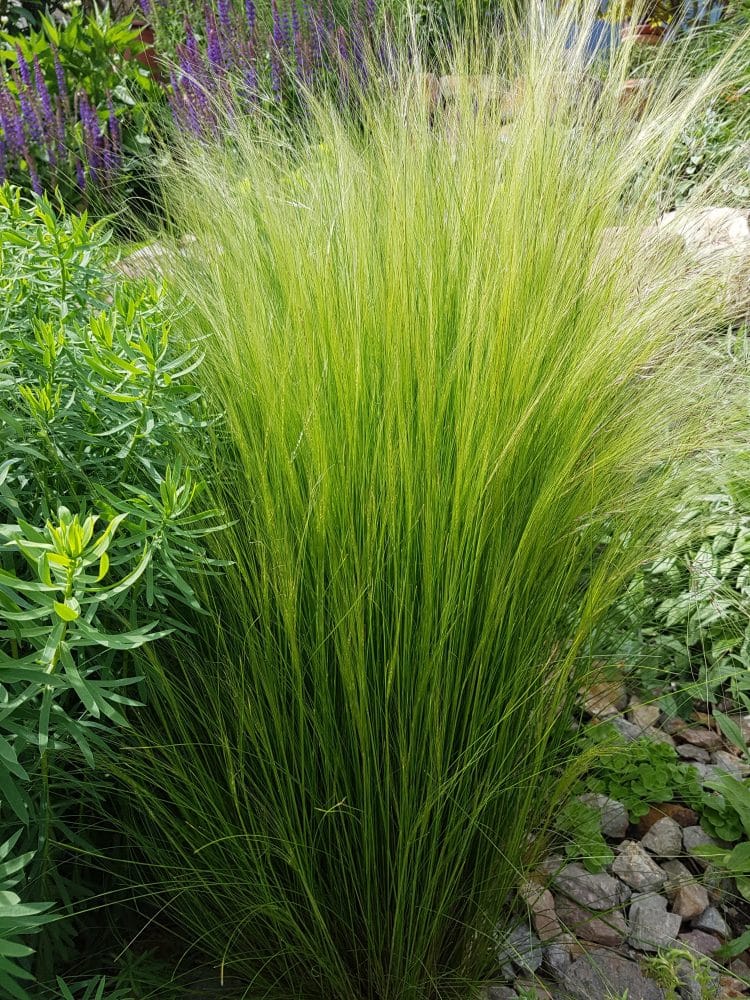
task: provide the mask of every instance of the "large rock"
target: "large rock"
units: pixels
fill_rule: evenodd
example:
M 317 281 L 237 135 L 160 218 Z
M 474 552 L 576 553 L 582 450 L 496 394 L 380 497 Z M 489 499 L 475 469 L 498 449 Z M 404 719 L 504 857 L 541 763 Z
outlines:
M 555 909 L 555 901 L 551 892 L 534 882 L 528 881 L 521 886 L 519 893 L 526 903 L 530 911 L 535 931 L 542 942 L 552 941 L 562 933 Z
M 610 912 L 592 911 L 561 895 L 557 902 L 557 913 L 560 920 L 570 932 L 580 939 L 609 947 L 618 947 L 624 940 L 628 934 L 627 924 L 621 912 L 614 910 Z
M 602 834 L 606 837 L 619 840 L 625 837 L 629 824 L 628 812 L 624 805 L 618 801 L 601 794 L 593 793 L 586 793 L 579 797 L 581 802 L 598 812 L 600 820 Z
M 666 816 L 655 822 L 641 840 L 642 847 L 654 855 L 663 858 L 674 858 L 682 853 L 682 829 L 676 821 Z
M 638 843 L 631 841 L 625 841 L 621 847 L 621 852 L 612 865 L 612 871 L 620 879 L 637 892 L 657 891 L 665 884 L 666 876 L 664 872 Z
M 629 915 L 630 931 L 627 939 L 633 947 L 643 951 L 655 951 L 673 946 L 680 930 L 682 921 L 680 915 L 667 912 L 667 900 L 661 896 L 649 894 L 635 897 L 631 904 Z
M 646 977 L 636 962 L 602 949 L 598 949 L 577 959 L 564 974 L 562 984 L 561 1000 L 603 1000 L 607 997 L 621 997 L 626 994 L 629 1000 L 665 1000 L 664 991 L 651 979 Z
M 583 906 L 595 910 L 613 910 L 629 899 L 629 892 L 617 879 L 605 873 L 590 873 L 580 863 L 573 863 L 564 867 L 555 877 L 553 881 L 554 888 L 563 895 Z
M 664 214 L 652 229 L 660 235 L 668 235 L 682 240 L 685 249 L 700 267 L 715 273 L 719 283 L 722 307 L 732 316 L 744 316 L 750 306 L 750 226 L 748 222 L 748 213 L 727 207 L 708 207 L 701 209 L 681 209 Z M 702 742 L 695 744 L 706 749 L 719 749 L 720 741 L 711 747 Z

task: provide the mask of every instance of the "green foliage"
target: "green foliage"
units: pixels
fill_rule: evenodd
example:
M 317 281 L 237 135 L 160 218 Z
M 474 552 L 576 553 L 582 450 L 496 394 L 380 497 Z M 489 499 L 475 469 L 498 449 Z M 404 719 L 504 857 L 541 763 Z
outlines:
M 682 762 L 672 746 L 642 738 L 626 745 L 614 745 L 604 750 L 595 770 L 586 781 L 587 790 L 604 794 L 622 803 L 628 811 L 631 821 L 635 822 L 647 813 L 652 805 L 679 800 L 698 810 L 708 796 L 703 791 L 695 768 Z M 605 744 L 615 736 L 608 726 L 597 738 Z
M 601 832 L 601 818 L 596 809 L 575 798 L 565 803 L 555 823 L 555 831 L 564 838 L 564 849 L 566 856 L 573 860 L 581 861 L 590 872 L 601 872 L 614 858 L 614 853 L 607 844 Z
M 702 353 L 700 338 L 717 323 L 716 271 L 643 238 L 659 174 L 643 175 L 643 163 L 661 162 L 684 121 L 710 94 L 715 81 L 700 81 L 686 103 L 664 84 L 643 123 L 623 116 L 619 93 L 629 53 L 613 53 L 611 72 L 594 89 L 585 52 L 569 48 L 570 14 L 530 28 L 505 62 L 458 68 L 521 78 L 516 116 L 501 140 L 494 106 L 479 106 L 469 73 L 447 119 L 423 102 L 424 80 L 407 75 L 354 126 L 324 107 L 297 145 L 239 135 L 230 150 L 188 149 L 170 183 L 172 217 L 197 239 L 172 260 L 176 285 L 190 299 L 186 332 L 205 341 L 201 383 L 226 413 L 225 426 L 212 429 L 211 490 L 232 524 L 213 539 L 212 553 L 232 564 L 204 587 L 210 617 L 192 621 L 193 636 L 173 635 L 140 655 L 150 706 L 113 768 L 130 791 L 129 833 L 142 849 L 142 878 L 192 939 L 255 995 L 401 1000 L 459 995 L 486 973 L 503 900 L 535 853 L 529 834 L 547 828 L 582 763 L 569 737 L 576 690 L 588 678 L 590 633 L 657 539 L 681 490 L 679 461 L 711 432 L 724 436 L 725 371 Z
M 643 685 L 649 690 L 663 691 L 659 703 L 669 714 L 690 713 L 694 698 L 714 704 L 728 696 L 745 711 L 750 711 L 750 508 L 745 477 L 747 459 L 732 458 L 726 467 L 734 473 L 718 481 L 714 493 L 686 500 L 676 509 L 674 522 L 663 538 L 660 554 L 634 577 L 613 619 L 617 626 L 616 638 L 610 631 L 607 645 L 612 654 L 637 667 Z
M 660 59 L 668 65 L 672 58 L 683 61 L 688 73 L 705 72 L 718 62 L 732 46 L 738 46 L 737 53 L 744 67 L 735 80 L 721 91 L 686 123 L 669 158 L 666 173 L 667 184 L 675 202 L 681 205 L 695 186 L 714 174 L 717 179 L 715 197 L 723 204 L 746 205 L 750 191 L 750 165 L 748 161 L 748 143 L 750 139 L 750 36 L 748 32 L 750 5 L 746 0 L 734 0 L 726 6 L 723 16 L 714 23 L 701 25 L 664 48 L 665 60 L 657 55 L 655 67 L 648 58 L 641 72 L 648 74 L 659 71 Z M 737 155 L 745 159 L 742 169 L 725 177 L 721 176 L 724 165 Z
M 3 709 L 0 721 L 0 838 L 15 851 L 9 876 L 25 871 L 24 890 L 7 896 L 9 923 L 0 951 L 9 960 L 0 970 L 0 992 L 25 998 L 26 965 L 20 974 L 7 964 L 31 954 L 18 940 L 37 930 L 51 904 L 30 903 L 29 899 L 53 899 L 69 911 L 87 890 L 85 867 L 73 859 L 96 852 L 84 829 L 103 807 L 94 765 L 111 725 L 126 726 L 125 708 L 138 702 L 127 653 L 166 632 L 156 625 L 177 601 L 198 607 L 185 575 L 200 565 L 200 539 L 209 526 L 210 513 L 195 508 L 199 490 L 186 467 L 186 431 L 194 433 L 197 395 L 188 378 L 200 359 L 194 348 L 181 349 L 173 338 L 157 287 L 124 285 L 112 277 L 107 233 L 84 218 L 60 216 L 47 200 L 24 201 L 17 190 L 0 187 L 0 284 L 3 337 L 0 353 L 0 508 L 8 521 L 0 524 L 0 659 Z M 38 971 L 46 978 L 71 953 L 74 925 L 58 920 L 47 928 Z

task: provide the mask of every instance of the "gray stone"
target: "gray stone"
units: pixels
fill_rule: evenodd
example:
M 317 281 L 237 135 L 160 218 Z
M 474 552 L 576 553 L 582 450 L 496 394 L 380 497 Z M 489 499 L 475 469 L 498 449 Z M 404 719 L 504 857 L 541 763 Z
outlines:
M 612 864 L 612 870 L 614 874 L 633 889 L 639 892 L 659 890 L 664 884 L 666 880 L 665 872 L 655 864 L 655 863 L 638 842 L 626 841 L 621 846 L 621 852 Z
M 541 966 L 543 958 L 543 952 L 540 940 L 525 923 L 516 927 L 508 936 L 500 940 L 498 944 L 498 959 L 504 975 L 506 966 L 510 961 L 520 970 L 533 973 Z
M 582 802 L 599 813 L 602 834 L 613 839 L 622 839 L 626 835 L 629 824 L 629 820 L 627 810 L 623 804 L 602 794 L 589 793 L 579 796 Z
M 706 727 L 690 727 L 681 730 L 679 734 L 680 740 L 709 751 L 722 749 L 722 738 L 720 734 Z
M 699 826 L 692 826 L 683 829 L 683 842 L 686 854 L 691 855 L 695 848 L 707 845 L 716 845 L 716 841 L 711 837 Z M 695 860 L 703 867 L 707 869 L 709 862 L 696 856 Z
M 627 993 L 628 1000 L 665 1000 L 665 993 L 653 980 L 646 977 L 635 962 L 616 954 L 600 949 L 596 949 L 574 961 L 564 975 L 562 996 L 566 1000 L 604 1000 L 607 996 L 620 997 Z
M 492 985 L 486 988 L 486 1000 L 518 1000 L 518 995 L 512 988 L 502 985 Z
M 642 737 L 642 730 L 637 726 L 623 718 L 619 716 L 611 719 L 612 724 L 627 743 L 633 742 Z
M 695 953 L 699 955 L 711 956 L 722 947 L 722 943 L 720 939 L 712 935 L 706 933 L 700 930 L 692 930 L 688 932 L 679 934 L 679 941 Z
M 730 931 L 726 921 L 717 908 L 713 906 L 707 906 L 694 922 L 694 927 L 700 930 L 726 938 L 730 937 Z
M 686 743 L 678 745 L 676 749 L 679 756 L 684 759 L 693 762 L 709 763 L 710 759 L 710 754 L 704 749 Z
M 674 898 L 678 890 L 683 886 L 694 882 L 694 876 L 684 864 L 677 860 L 669 860 L 663 862 L 661 866 L 667 877 L 663 890 L 670 899 Z
M 611 910 L 626 902 L 629 897 L 629 892 L 619 881 L 606 873 L 590 873 L 580 863 L 571 863 L 558 872 L 553 881 L 556 890 L 583 906 L 596 910 Z
M 561 980 L 571 963 L 571 957 L 570 950 L 572 939 L 569 935 L 564 934 L 557 940 L 549 943 L 544 949 L 544 964 L 551 974 L 557 980 Z
M 555 902 L 551 891 L 528 879 L 520 886 L 519 893 L 526 903 L 529 909 L 534 929 L 542 942 L 553 940 L 560 935 L 561 931 L 555 910 Z
M 631 904 L 629 915 L 630 931 L 627 939 L 633 947 L 643 951 L 652 951 L 673 946 L 680 929 L 682 920 L 680 916 L 667 911 L 667 900 L 661 896 L 649 894 L 635 897 Z
M 610 947 L 618 947 L 624 940 L 629 932 L 623 914 L 616 909 L 606 913 L 600 910 L 592 911 L 565 897 L 561 896 L 557 901 L 557 914 L 563 925 L 579 939 Z
M 724 771 L 738 778 L 745 778 L 750 772 L 750 767 L 740 759 L 728 752 L 722 750 L 714 752 L 711 756 L 713 762 L 719 770 Z
M 641 840 L 641 846 L 657 857 L 674 858 L 682 853 L 682 828 L 672 819 L 666 816 L 653 824 Z
M 689 961 L 682 959 L 675 964 L 675 972 L 680 982 L 679 993 L 680 1000 L 712 1000 L 717 996 L 719 985 L 719 975 L 713 970 L 706 970 L 710 983 L 707 991 L 697 978 L 693 967 Z
M 644 730 L 654 727 L 660 716 L 660 710 L 658 706 L 654 704 L 645 704 L 631 700 L 627 715 L 628 720 L 642 730 Z
M 690 881 L 681 885 L 675 894 L 673 904 L 673 911 L 686 920 L 693 920 L 707 909 L 709 901 L 708 893 L 705 887 L 694 881 Z

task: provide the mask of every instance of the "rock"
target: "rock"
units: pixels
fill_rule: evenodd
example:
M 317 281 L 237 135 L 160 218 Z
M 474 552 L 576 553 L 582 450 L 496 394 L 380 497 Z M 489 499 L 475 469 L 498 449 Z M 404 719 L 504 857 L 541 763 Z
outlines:
M 745 980 L 750 984 L 750 967 L 743 960 L 738 958 L 732 961 L 729 967 L 732 974 L 741 980 Z
M 706 845 L 716 845 L 716 841 L 705 832 L 699 825 L 687 827 L 683 830 L 683 842 L 685 851 L 689 856 L 693 852 L 695 848 Z M 708 867 L 709 862 L 699 857 L 694 858 L 704 869 Z
M 502 968 L 510 961 L 519 969 L 526 972 L 534 973 L 541 965 L 543 958 L 543 954 L 540 940 L 527 925 L 521 923 L 508 936 L 498 942 L 498 960 Z
M 519 891 L 531 912 L 534 928 L 540 940 L 544 942 L 551 940 L 559 936 L 562 931 L 556 914 L 554 897 L 550 891 L 532 882 L 526 882 L 521 887 Z
M 679 934 L 678 939 L 693 952 L 699 955 L 711 956 L 722 947 L 722 943 L 720 939 L 712 935 L 706 933 L 700 930 L 692 930 L 688 932 Z
M 721 749 L 723 743 L 720 734 L 706 727 L 694 727 L 681 730 L 679 734 L 679 738 L 682 742 L 686 742 L 705 750 L 709 751 Z
M 710 982 L 707 989 L 698 979 L 693 965 L 685 959 L 680 959 L 675 966 L 675 972 L 681 984 L 679 991 L 680 1000 L 714 1000 L 718 991 L 718 975 L 712 970 L 704 970 L 704 974 L 708 975 Z
M 641 738 L 647 739 L 655 743 L 662 743 L 674 747 L 676 744 L 673 737 L 661 729 L 654 727 L 650 727 L 642 731 Z
M 750 767 L 731 753 L 722 750 L 714 752 L 710 757 L 717 768 L 739 778 L 745 778 L 750 772 Z
M 626 835 L 629 824 L 628 814 L 624 805 L 618 801 L 601 794 L 587 793 L 579 797 L 582 802 L 599 813 L 601 826 L 601 831 L 604 836 L 614 839 L 622 839 Z
M 696 882 L 690 882 L 680 886 L 675 894 L 673 904 L 673 911 L 686 920 L 693 920 L 708 908 L 708 894 L 705 887 Z
M 651 894 L 635 896 L 631 904 L 629 914 L 630 931 L 627 940 L 633 947 L 643 951 L 652 951 L 673 946 L 683 921 L 679 915 L 667 912 L 667 900 L 661 896 Z
M 679 861 L 665 861 L 662 866 L 667 875 L 667 880 L 664 891 L 672 902 L 672 910 L 677 913 L 685 920 L 691 920 L 703 913 L 709 903 L 708 894 L 705 887 L 697 883 L 692 873 Z
M 680 827 L 690 826 L 698 824 L 698 815 L 693 810 L 676 803 L 662 803 L 650 807 L 648 813 L 639 819 L 637 826 L 637 834 L 642 837 L 650 830 L 653 825 L 666 816 L 678 823 Z
M 711 1000 L 734 1000 L 734 998 L 747 997 L 748 984 L 729 976 L 725 975 L 718 977 L 718 992 L 712 995 Z
M 588 910 L 571 900 L 561 896 L 557 902 L 557 913 L 560 920 L 570 932 L 579 938 L 609 947 L 618 947 L 626 938 L 628 931 L 623 914 L 616 910 L 606 913 Z
M 708 905 L 694 921 L 694 927 L 700 930 L 726 938 L 730 937 L 730 930 L 725 920 L 717 908 L 713 906 Z
M 573 863 L 564 867 L 555 877 L 553 883 L 556 890 L 584 907 L 595 910 L 613 910 L 628 900 L 630 893 L 619 881 L 606 873 L 590 873 L 581 864 Z
M 687 743 L 681 744 L 676 747 L 677 752 L 680 757 L 686 760 L 707 763 L 711 760 L 708 751 L 696 746 Z
M 597 949 L 586 955 L 581 957 L 571 964 L 563 979 L 563 996 L 568 1000 L 602 1000 L 606 997 L 621 997 L 626 994 L 629 1000 L 664 1000 L 665 995 L 663 991 L 653 980 L 646 977 L 635 962 L 616 954 L 601 949 Z
M 641 738 L 643 733 L 637 726 L 620 716 L 609 719 L 613 726 L 627 743 L 633 742 Z
M 612 872 L 633 889 L 639 892 L 648 891 L 657 891 L 663 886 L 666 879 L 664 871 L 656 865 L 652 859 L 638 843 L 631 841 L 624 841 L 621 852 L 612 865 Z
M 549 943 L 544 949 L 544 964 L 554 978 L 560 981 L 571 963 L 571 947 L 572 939 L 570 935 L 562 934 L 559 938 Z
M 644 704 L 631 699 L 627 714 L 627 719 L 641 730 L 645 730 L 654 727 L 660 716 L 660 710 L 658 706 L 653 704 Z
M 679 235 L 684 239 L 687 249 L 694 251 L 701 255 L 706 255 L 726 248 L 733 247 L 743 250 L 750 241 L 750 230 L 747 214 L 728 207 L 708 207 L 701 209 L 679 210 L 665 213 L 657 223 L 657 227 Z
M 487 1000 L 517 1000 L 518 996 L 514 989 L 504 985 L 492 985 L 487 987 L 485 994 Z
M 641 845 L 653 855 L 664 858 L 674 858 L 682 853 L 682 828 L 672 819 L 666 816 L 656 821 L 641 840 Z
M 677 860 L 666 860 L 661 866 L 667 877 L 663 890 L 670 899 L 674 898 L 678 890 L 683 886 L 695 881 L 694 876 L 684 864 Z
M 582 692 L 584 707 L 588 714 L 597 719 L 608 719 L 618 715 L 627 705 L 628 696 L 624 685 L 621 681 L 604 681 L 592 685 L 589 689 Z

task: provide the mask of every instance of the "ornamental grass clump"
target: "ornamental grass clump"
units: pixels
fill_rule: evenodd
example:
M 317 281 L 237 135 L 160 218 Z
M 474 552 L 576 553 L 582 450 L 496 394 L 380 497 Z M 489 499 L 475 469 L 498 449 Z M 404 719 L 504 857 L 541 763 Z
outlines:
M 709 99 L 727 65 L 677 95 L 678 71 L 656 84 L 641 118 L 632 117 L 620 98 L 630 52 L 625 45 L 595 68 L 562 14 L 507 38 L 489 66 L 496 88 L 477 80 L 476 66 L 457 66 L 450 106 L 434 101 L 422 78 L 408 71 L 377 102 L 363 103 L 356 124 L 326 105 L 294 143 L 256 130 L 245 141 L 235 128 L 229 149 L 189 148 L 170 184 L 172 218 L 195 238 L 174 255 L 173 284 L 191 305 L 182 322 L 206 353 L 197 376 L 225 420 L 213 428 L 212 490 L 231 527 L 212 537 L 215 558 L 232 564 L 202 586 L 201 603 L 210 613 L 143 654 L 149 709 L 138 717 L 114 770 L 128 786 L 132 809 L 128 825 L 143 866 L 139 873 L 167 917 L 224 976 L 237 977 L 245 996 L 393 1000 L 458 996 L 497 968 L 494 942 L 510 921 L 509 894 L 535 858 L 579 764 L 570 738 L 576 692 L 590 674 L 586 648 L 597 625 L 668 521 L 686 457 L 727 433 L 732 386 L 700 341 L 722 318 L 716 266 L 648 228 L 664 161 L 692 109 Z M 495 90 L 514 94 L 512 119 L 504 124 Z

